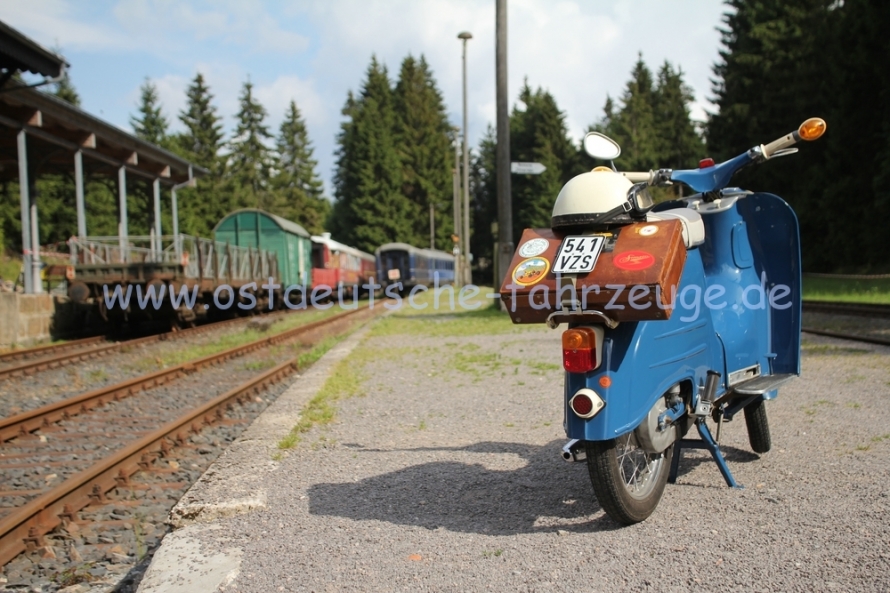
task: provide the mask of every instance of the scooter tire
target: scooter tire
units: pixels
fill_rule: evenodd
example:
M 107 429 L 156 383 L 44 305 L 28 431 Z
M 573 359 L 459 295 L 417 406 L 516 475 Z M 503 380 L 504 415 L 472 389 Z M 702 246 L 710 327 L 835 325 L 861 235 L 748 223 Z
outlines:
M 744 413 L 750 444 L 753 451 L 759 454 L 768 452 L 771 448 L 771 438 L 766 409 L 765 401 L 760 399 L 750 404 L 744 408 Z
M 669 473 L 674 446 L 668 447 L 663 453 L 655 475 L 650 478 L 653 482 L 642 497 L 632 495 L 623 478 L 619 464 L 617 449 L 617 438 L 606 441 L 586 441 L 586 448 L 588 469 L 593 489 L 597 500 L 607 515 L 618 523 L 624 525 L 632 525 L 643 521 L 653 513 L 663 494 Z

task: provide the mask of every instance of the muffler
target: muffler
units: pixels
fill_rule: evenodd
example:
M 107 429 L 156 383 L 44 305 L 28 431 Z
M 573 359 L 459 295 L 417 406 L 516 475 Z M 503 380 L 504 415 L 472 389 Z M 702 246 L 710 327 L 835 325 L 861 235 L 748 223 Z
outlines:
M 572 439 L 562 447 L 562 456 L 565 461 L 570 462 L 580 462 L 586 460 L 586 451 L 582 440 L 576 439 Z

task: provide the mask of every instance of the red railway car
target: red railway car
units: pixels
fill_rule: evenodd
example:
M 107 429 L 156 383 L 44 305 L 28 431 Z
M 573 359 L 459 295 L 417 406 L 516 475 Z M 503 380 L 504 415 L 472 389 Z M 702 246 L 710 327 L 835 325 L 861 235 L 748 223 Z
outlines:
M 374 255 L 359 250 L 331 239 L 330 233 L 323 233 L 319 236 L 312 236 L 312 288 L 323 286 L 329 286 L 335 291 L 341 286 L 350 294 L 356 285 L 360 291 L 361 286 L 368 283 L 376 274 L 376 261 Z

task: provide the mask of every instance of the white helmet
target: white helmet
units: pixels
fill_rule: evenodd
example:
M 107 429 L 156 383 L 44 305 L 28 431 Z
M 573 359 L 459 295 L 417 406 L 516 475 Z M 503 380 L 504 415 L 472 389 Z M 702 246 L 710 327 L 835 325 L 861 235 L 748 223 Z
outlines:
M 599 216 L 628 201 L 628 192 L 633 185 L 626 177 L 606 167 L 597 167 L 592 171 L 576 176 L 566 183 L 557 197 L 552 214 L 551 227 L 555 229 L 580 226 L 586 224 L 596 223 Z M 609 219 L 612 223 L 631 222 L 626 214 Z

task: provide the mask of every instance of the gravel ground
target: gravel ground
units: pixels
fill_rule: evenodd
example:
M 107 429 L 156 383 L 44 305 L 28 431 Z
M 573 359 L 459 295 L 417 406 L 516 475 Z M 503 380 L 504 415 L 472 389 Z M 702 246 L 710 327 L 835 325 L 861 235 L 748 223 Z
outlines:
M 269 318 L 261 317 L 246 319 L 240 324 L 234 324 L 173 339 L 133 346 L 123 345 L 120 350 L 103 354 L 98 357 L 57 368 L 42 371 L 32 376 L 0 378 L 0 417 L 6 417 L 43 406 L 78 394 L 104 387 L 162 369 L 166 366 L 163 358 L 174 352 L 209 344 L 245 331 L 251 324 L 260 328 L 265 327 L 276 334 L 284 316 L 278 315 Z M 317 320 L 319 316 L 314 313 L 302 319 L 306 322 Z
M 424 318 L 378 328 L 350 357 L 350 374 L 360 370 L 360 396 L 341 400 L 336 422 L 314 430 L 261 481 L 266 507 L 239 516 L 220 519 L 197 536 L 205 554 L 236 549 L 242 560 L 226 591 L 758 591 L 890 591 L 890 483 L 887 460 L 890 452 L 890 427 L 876 412 L 890 399 L 890 349 L 824 338 L 805 337 L 803 377 L 791 383 L 768 405 L 774 450 L 762 456 L 751 454 L 742 417 L 724 426 L 722 445 L 742 490 L 727 489 L 715 465 L 700 451 L 686 451 L 677 485 L 669 485 L 657 511 L 642 524 L 623 529 L 606 517 L 593 496 L 585 464 L 567 464 L 558 456 L 563 438 L 559 332 L 536 328 L 526 331 L 449 337 L 444 325 Z M 238 477 L 237 465 L 214 477 L 217 483 Z

